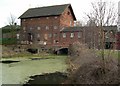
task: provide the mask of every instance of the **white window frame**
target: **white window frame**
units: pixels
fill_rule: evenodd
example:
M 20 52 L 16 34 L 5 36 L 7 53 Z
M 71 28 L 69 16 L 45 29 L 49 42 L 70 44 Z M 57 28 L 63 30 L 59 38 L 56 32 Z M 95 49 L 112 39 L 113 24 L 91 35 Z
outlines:
M 49 34 L 49 38 L 53 37 L 52 36 L 52 34 Z
M 40 25 L 39 27 L 37 27 L 38 30 L 42 30 L 41 29 Z
M 78 38 L 81 38 L 81 34 L 82 33 L 78 32 Z
M 37 34 L 37 38 L 40 38 L 40 34 Z
M 55 16 L 55 20 L 56 19 L 59 17 Z
M 72 26 L 72 20 L 70 20 L 70 26 Z
M 63 38 L 66 38 L 66 33 L 63 33 Z
M 46 26 L 46 30 L 49 30 L 49 26 Z
M 34 28 L 30 27 L 30 31 L 31 30 Z
M 54 26 L 54 29 L 57 29 L 57 26 Z
M 49 17 L 46 17 L 46 19 L 49 19 Z
M 16 34 L 18 40 L 20 38 L 20 34 Z
M 74 37 L 74 33 L 70 33 L 70 37 L 73 38 Z
M 26 27 L 23 27 L 24 32 L 26 29 Z

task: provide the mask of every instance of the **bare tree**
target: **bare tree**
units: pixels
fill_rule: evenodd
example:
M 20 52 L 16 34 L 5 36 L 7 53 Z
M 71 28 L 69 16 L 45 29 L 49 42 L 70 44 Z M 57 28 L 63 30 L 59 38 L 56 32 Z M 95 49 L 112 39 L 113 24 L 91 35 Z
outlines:
M 16 17 L 12 14 L 10 14 L 10 17 L 8 19 L 8 25 L 9 25 L 11 30 L 12 38 L 14 38 L 15 34 L 14 33 L 14 29 L 16 29 Z
M 104 54 L 104 44 L 105 40 L 104 33 L 105 35 L 103 26 L 109 26 L 115 24 L 116 18 L 116 11 L 114 7 L 114 3 L 110 2 L 104 2 L 101 0 L 97 1 L 99 2 L 93 2 L 91 3 L 92 7 L 92 9 L 91 13 L 87 14 L 87 16 L 90 22 L 91 21 L 93 22 L 88 23 L 93 26 L 93 24 L 97 26 L 99 31 L 98 30 L 99 34 L 100 42 L 100 47 L 102 50 L 101 51 L 101 55 L 103 63 L 103 67 L 105 67 L 105 64 L 104 59 L 105 61 Z M 102 71 L 105 73 L 105 70 Z

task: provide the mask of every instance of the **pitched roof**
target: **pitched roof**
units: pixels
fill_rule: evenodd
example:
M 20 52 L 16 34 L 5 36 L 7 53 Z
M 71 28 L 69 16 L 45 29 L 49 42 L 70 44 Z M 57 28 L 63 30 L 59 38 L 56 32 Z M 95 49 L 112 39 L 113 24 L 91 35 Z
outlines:
M 32 18 L 37 17 L 50 16 L 54 16 L 61 15 L 67 7 L 70 7 L 70 9 L 74 18 L 75 21 L 76 19 L 74 13 L 70 4 L 66 4 L 62 5 L 58 5 L 43 7 L 33 8 L 29 9 L 18 18 Z

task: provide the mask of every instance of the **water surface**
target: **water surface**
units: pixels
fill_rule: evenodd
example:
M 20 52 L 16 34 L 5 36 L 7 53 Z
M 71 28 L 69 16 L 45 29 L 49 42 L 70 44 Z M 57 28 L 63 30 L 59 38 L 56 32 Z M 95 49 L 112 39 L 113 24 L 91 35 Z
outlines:
M 11 60 L 15 60 L 15 61 L 19 60 L 21 62 L 17 62 L 9 64 L 0 63 L 1 66 L 2 64 L 2 71 L 1 70 L 0 73 L 2 72 L 2 80 L 2 84 L 22 84 L 28 81 L 30 76 L 39 75 L 45 73 L 53 73 L 57 71 L 62 72 L 66 72 L 67 66 L 65 62 L 65 58 L 67 57 L 57 57 L 54 59 L 45 59 L 39 60 L 23 59 L 15 58 Z M 12 59 L 7 59 L 10 60 Z M 1 75 L 0 78 L 1 80 Z

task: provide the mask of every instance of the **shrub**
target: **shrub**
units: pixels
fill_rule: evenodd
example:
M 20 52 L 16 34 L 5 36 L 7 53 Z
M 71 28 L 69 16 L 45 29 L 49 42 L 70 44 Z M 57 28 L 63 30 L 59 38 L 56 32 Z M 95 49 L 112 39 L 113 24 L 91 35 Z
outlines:
M 93 50 L 88 49 L 84 44 L 78 43 L 74 43 L 70 48 L 72 49 L 70 57 L 68 60 L 69 66 L 70 64 L 69 73 L 70 73 L 69 76 L 68 80 L 67 80 L 63 83 L 68 84 L 119 84 L 120 79 L 118 75 L 118 63 L 117 59 L 110 56 L 109 58 L 107 57 L 106 56 L 105 63 L 106 64 L 104 68 L 105 68 L 105 73 L 103 73 L 103 67 L 102 60 L 100 56 L 97 56 L 96 52 Z

